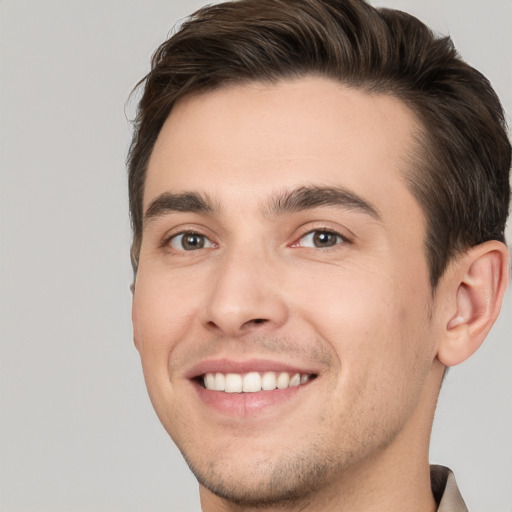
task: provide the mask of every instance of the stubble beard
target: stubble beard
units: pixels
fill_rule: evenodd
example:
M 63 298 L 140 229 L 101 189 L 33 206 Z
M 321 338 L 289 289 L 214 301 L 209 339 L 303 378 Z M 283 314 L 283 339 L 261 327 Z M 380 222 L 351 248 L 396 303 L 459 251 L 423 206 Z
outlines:
M 369 456 L 384 439 L 375 439 L 374 435 L 368 432 L 366 437 L 355 440 L 340 439 L 339 445 L 335 448 L 319 436 L 312 440 L 307 445 L 295 450 L 289 448 L 278 455 L 256 458 L 252 457 L 244 467 L 243 454 L 236 460 L 221 457 L 206 461 L 194 461 L 184 453 L 185 459 L 199 483 L 211 492 L 230 504 L 251 509 L 285 509 L 296 510 L 313 503 L 317 495 L 328 493 L 329 487 L 338 488 L 345 472 L 350 468 L 356 466 Z M 384 448 L 389 443 L 383 442 L 380 448 Z
M 295 453 L 288 456 L 281 455 L 278 460 L 261 459 L 241 471 L 239 465 L 235 467 L 226 467 L 226 462 L 213 461 L 202 465 L 195 465 L 187 460 L 191 470 L 200 484 L 217 496 L 234 505 L 255 509 L 278 508 L 286 508 L 301 502 L 307 502 L 309 497 L 320 491 L 334 470 L 333 466 L 339 465 L 334 460 L 323 457 L 318 457 L 318 452 L 315 447 L 310 447 L 307 453 Z M 316 452 L 316 456 L 310 455 Z

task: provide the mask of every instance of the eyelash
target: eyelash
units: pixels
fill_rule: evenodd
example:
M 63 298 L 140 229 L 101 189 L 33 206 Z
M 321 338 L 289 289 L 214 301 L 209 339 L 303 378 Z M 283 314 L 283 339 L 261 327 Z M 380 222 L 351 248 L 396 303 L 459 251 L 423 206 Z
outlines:
M 191 230 L 192 231 L 184 231 L 176 233 L 171 236 L 167 237 L 164 241 L 162 245 L 164 246 L 168 246 L 172 249 L 179 252 L 193 252 L 193 251 L 205 248 L 215 248 L 216 244 L 210 240 L 207 236 L 202 233 Z M 185 237 L 191 238 L 194 237 L 198 237 L 202 239 L 204 244 L 207 240 L 208 247 L 198 247 L 194 249 L 188 249 L 188 250 L 183 247 L 183 238 L 182 239 L 181 248 L 172 247 L 172 242 L 180 237 Z
M 311 249 L 323 251 L 330 250 L 335 250 L 338 246 L 351 243 L 350 239 L 338 232 L 328 228 L 319 227 L 319 228 L 312 229 L 300 235 L 290 246 L 291 248 L 299 247 L 303 247 Z M 217 248 L 218 246 L 202 233 L 191 230 L 189 231 L 182 231 L 166 238 L 163 242 L 162 246 L 166 246 L 177 252 L 193 252 L 197 250 Z M 333 236 L 336 238 L 335 242 L 331 245 L 309 247 L 300 245 L 301 240 L 310 237 L 314 238 L 315 234 Z M 202 241 L 200 246 L 195 248 L 185 249 L 183 246 L 183 238 L 182 239 L 180 248 L 172 246 L 173 241 L 185 236 L 190 238 L 193 237 L 199 237 Z
M 332 229 L 323 227 L 317 227 L 319 228 L 312 229 L 302 234 L 290 247 L 305 247 L 300 245 L 299 246 L 300 241 L 308 237 L 314 238 L 315 234 L 320 235 L 328 235 L 336 237 L 335 243 L 331 245 L 327 245 L 323 247 L 307 247 L 307 248 L 324 251 L 329 250 L 335 250 L 338 246 L 346 244 L 352 242 L 347 237 L 336 231 Z

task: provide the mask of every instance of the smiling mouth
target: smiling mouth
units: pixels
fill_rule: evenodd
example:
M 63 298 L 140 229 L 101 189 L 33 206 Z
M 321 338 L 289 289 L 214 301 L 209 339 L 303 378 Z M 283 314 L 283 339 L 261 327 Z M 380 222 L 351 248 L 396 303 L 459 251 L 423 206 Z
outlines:
M 286 372 L 278 372 L 269 371 L 265 372 L 249 372 L 244 374 L 234 373 L 205 373 L 197 378 L 197 382 L 204 388 L 211 391 L 215 391 L 227 393 L 255 393 L 263 391 L 272 391 L 278 389 L 280 390 L 304 385 L 317 377 L 317 374 L 306 374 Z

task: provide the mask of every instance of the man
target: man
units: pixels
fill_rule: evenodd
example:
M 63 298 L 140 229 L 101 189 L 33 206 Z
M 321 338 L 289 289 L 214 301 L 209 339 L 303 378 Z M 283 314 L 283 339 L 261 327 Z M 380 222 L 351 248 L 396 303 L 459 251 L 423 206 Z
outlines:
M 377 10 L 360 0 L 245 0 L 203 8 L 157 50 L 144 83 L 129 160 L 130 205 L 134 235 L 132 257 L 135 274 L 133 308 L 134 342 L 140 353 L 148 391 L 157 414 L 199 481 L 202 510 L 440 511 L 467 510 L 451 473 L 445 468 L 428 466 L 428 445 L 437 397 L 446 368 L 463 362 L 478 349 L 498 315 L 507 282 L 508 254 L 503 237 L 509 202 L 510 146 L 500 103 L 485 77 L 459 59 L 448 38 L 436 38 L 420 21 L 400 11 Z

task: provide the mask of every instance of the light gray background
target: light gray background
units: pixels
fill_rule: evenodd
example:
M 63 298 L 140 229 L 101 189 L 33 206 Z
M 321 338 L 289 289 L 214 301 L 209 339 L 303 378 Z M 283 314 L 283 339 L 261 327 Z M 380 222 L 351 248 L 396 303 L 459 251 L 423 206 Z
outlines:
M 124 115 L 124 103 L 132 86 L 148 69 L 150 55 L 177 21 L 200 6 L 201 1 L 143 0 L 0 0 L 0 166 L 1 293 L 0 398 L 0 512 L 78 512 L 187 511 L 200 510 L 196 483 L 157 420 L 147 398 L 136 351 L 131 343 L 129 239 L 124 161 L 131 131 Z M 432 461 L 452 466 L 472 512 L 512 512 L 512 302 L 509 294 L 502 316 L 483 348 L 469 361 L 450 372 L 442 393 L 433 435 Z M 508 111 L 512 113 L 512 0 L 437 0 L 427 2 L 396 0 L 383 3 L 410 11 L 444 33 L 451 34 L 464 57 L 491 78 Z M 134 104 L 128 104 L 127 113 L 133 114 Z

